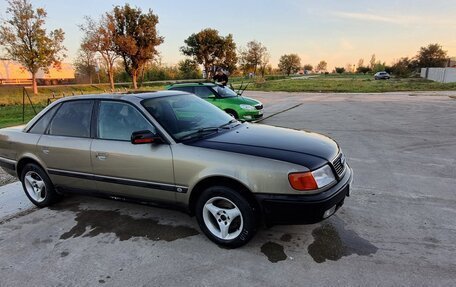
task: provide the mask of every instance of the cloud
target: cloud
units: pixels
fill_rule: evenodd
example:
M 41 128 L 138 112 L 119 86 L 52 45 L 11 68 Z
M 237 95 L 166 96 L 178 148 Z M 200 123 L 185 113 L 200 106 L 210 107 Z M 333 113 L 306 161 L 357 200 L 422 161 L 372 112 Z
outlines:
M 351 42 L 346 39 L 341 39 L 340 44 L 340 45 L 343 50 L 353 50 L 355 49 L 354 45 Z
M 413 17 L 409 17 L 399 16 L 401 17 L 384 16 L 367 13 L 361 13 L 345 12 L 337 11 L 332 13 L 334 16 L 347 19 L 366 21 L 375 22 L 379 22 L 397 24 L 410 24 L 415 22 L 420 19 Z
M 438 17 L 426 15 L 419 16 L 407 15 L 382 15 L 370 13 L 359 13 L 353 12 L 335 11 L 330 14 L 336 17 L 341 18 L 360 21 L 375 22 L 404 25 L 416 25 L 418 24 L 430 26 L 441 26 L 456 25 L 456 20 L 451 18 L 445 17 Z

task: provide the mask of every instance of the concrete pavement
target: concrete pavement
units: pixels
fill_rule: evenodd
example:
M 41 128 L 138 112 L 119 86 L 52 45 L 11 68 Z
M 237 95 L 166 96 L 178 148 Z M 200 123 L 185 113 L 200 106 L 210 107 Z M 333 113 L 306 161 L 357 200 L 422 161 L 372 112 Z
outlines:
M 0 223 L 0 286 L 7 286 L 221 286 L 373 286 L 451 286 L 456 282 L 456 192 L 456 100 L 449 97 L 452 93 L 326 94 L 297 94 L 249 92 L 246 96 L 252 96 L 263 101 L 270 114 L 301 104 L 297 107 L 264 120 L 264 124 L 317 131 L 333 137 L 341 145 L 356 175 L 351 195 L 336 215 L 319 224 L 300 226 L 276 226 L 269 229 L 262 228 L 247 246 L 234 250 L 222 249 L 212 243 L 201 234 L 195 220 L 180 212 L 123 202 L 79 196 L 69 197 L 53 208 L 32 209 Z M 20 185 L 15 184 L 0 189 L 0 201 L 5 200 L 1 190 L 8 188 L 10 197 L 22 202 Z M 12 211 L 0 211 L 2 216 L 17 212 L 17 208 Z

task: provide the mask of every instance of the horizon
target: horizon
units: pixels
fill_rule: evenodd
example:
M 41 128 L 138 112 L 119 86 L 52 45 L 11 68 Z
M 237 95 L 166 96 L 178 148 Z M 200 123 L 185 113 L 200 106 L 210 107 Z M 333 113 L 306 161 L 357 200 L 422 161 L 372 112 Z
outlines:
M 128 3 L 145 11 L 151 9 L 159 16 L 158 32 L 166 41 L 158 47 L 164 65 L 174 65 L 186 57 L 181 54 L 179 50 L 187 37 L 206 28 L 215 28 L 222 35 L 232 34 L 238 49 L 245 46 L 250 40 L 256 40 L 266 46 L 271 56 L 270 64 L 276 69 L 280 55 L 294 53 L 301 57 L 301 65 L 310 64 L 315 67 L 322 59 L 327 62 L 329 71 L 336 67 L 344 67 L 348 64 L 357 65 L 359 59 L 364 59 L 365 64 L 369 62 L 372 54 L 376 54 L 376 59 L 389 65 L 403 57 L 414 57 L 421 47 L 434 43 L 440 44 L 450 57 L 456 56 L 456 33 L 452 28 L 456 23 L 456 19 L 450 16 L 456 14 L 456 5 L 450 1 L 439 0 L 432 3 L 425 1 L 383 1 L 379 3 L 362 3 L 356 0 L 340 2 L 333 0 L 317 3 L 297 0 L 275 1 L 250 1 L 246 3 L 236 0 L 219 7 L 208 1 L 186 2 L 177 4 L 159 0 L 152 4 L 145 1 L 128 1 L 96 2 L 84 0 L 76 2 L 56 2 L 48 0 L 30 0 L 34 8 L 43 7 L 47 12 L 46 29 L 50 30 L 62 27 L 65 33 L 64 44 L 68 51 L 64 62 L 73 62 L 81 41 L 82 33 L 77 26 L 84 22 L 84 15 L 96 18 L 109 11 L 115 6 Z M 0 17 L 5 18 L 7 1 L 0 1 Z

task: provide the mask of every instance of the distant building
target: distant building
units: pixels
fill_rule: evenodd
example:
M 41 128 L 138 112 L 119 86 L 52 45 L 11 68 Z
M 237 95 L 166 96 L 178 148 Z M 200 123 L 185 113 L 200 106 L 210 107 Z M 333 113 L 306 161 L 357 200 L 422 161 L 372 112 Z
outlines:
M 448 59 L 447 67 L 449 67 L 456 68 L 456 57 L 453 57 Z
M 32 75 L 22 66 L 18 63 L 14 61 L 2 59 L 0 62 L 0 85 L 9 85 L 32 84 Z M 48 74 L 41 69 L 37 72 L 36 77 L 38 85 L 52 85 L 68 83 L 72 83 L 75 78 L 75 72 L 74 67 L 70 64 L 66 63 L 62 63 L 60 69 L 59 69 L 50 66 Z

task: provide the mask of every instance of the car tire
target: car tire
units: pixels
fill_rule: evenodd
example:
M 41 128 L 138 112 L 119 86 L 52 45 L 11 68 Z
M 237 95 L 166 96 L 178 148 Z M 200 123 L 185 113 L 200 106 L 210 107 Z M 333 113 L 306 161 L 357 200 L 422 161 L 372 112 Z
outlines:
M 23 188 L 26 195 L 33 204 L 40 208 L 48 206 L 58 201 L 60 197 L 56 192 L 53 184 L 45 171 L 38 165 L 33 163 L 30 163 L 25 165 L 21 173 L 20 179 L 22 183 Z
M 235 119 L 239 119 L 238 115 L 235 111 L 231 110 L 225 110 L 225 112 L 229 114 L 229 115 Z
M 257 218 L 255 209 L 251 203 L 244 197 L 240 193 L 229 187 L 223 186 L 215 186 L 205 189 L 197 200 L 195 213 L 199 225 L 204 234 L 212 241 L 221 246 L 229 248 L 234 248 L 239 247 L 249 242 L 256 232 L 257 226 Z

